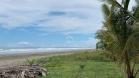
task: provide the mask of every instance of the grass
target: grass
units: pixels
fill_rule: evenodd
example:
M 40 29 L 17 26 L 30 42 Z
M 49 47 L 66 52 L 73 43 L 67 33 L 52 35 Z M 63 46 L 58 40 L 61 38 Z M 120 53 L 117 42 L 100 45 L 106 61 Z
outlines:
M 32 62 L 37 63 L 43 65 L 49 72 L 48 76 L 46 77 L 41 77 L 44 78 L 123 78 L 123 75 L 121 71 L 120 66 L 119 66 L 106 57 L 104 57 L 103 53 L 99 52 L 80 52 L 82 53 L 77 53 L 69 55 L 57 56 L 50 57 L 38 59 L 34 60 L 33 58 L 33 61 L 27 61 L 32 63 L 34 63 Z
M 52 67 L 48 67 L 49 74 L 48 77 L 45 78 L 103 78 L 101 77 L 106 78 L 122 78 L 122 76 L 120 72 L 119 71 L 120 69 L 112 63 L 99 62 L 89 61 L 88 61 L 84 63 L 81 62 L 78 62 L 74 63 L 76 62 L 66 63 L 66 62 L 62 64 L 59 66 Z M 81 64 L 81 63 L 85 66 L 82 70 L 80 66 Z

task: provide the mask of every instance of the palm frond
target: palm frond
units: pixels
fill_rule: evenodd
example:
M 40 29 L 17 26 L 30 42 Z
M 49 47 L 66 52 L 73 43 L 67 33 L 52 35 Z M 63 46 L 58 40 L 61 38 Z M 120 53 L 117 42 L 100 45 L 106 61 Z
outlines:
M 105 19 L 107 19 L 110 14 L 110 9 L 108 5 L 104 4 L 102 5 L 102 9 Z
M 136 32 L 130 35 L 127 41 L 124 49 L 123 52 L 130 50 L 135 50 L 139 48 L 139 41 L 138 43 L 139 37 L 139 31 L 137 32 Z
M 139 5 L 139 0 L 135 0 L 138 5 Z
M 127 10 L 128 9 L 130 0 L 123 0 L 125 1 L 124 4 L 124 9 Z
M 133 9 L 135 9 L 133 15 L 138 23 L 139 21 L 139 6 L 138 6 Z
M 100 33 L 100 37 L 99 37 L 101 41 L 103 41 L 104 44 L 106 44 L 105 49 L 106 50 L 109 52 L 111 52 L 110 54 L 118 59 L 119 59 L 118 62 L 124 65 L 125 65 L 125 69 L 128 77 L 134 76 L 133 74 L 134 69 L 132 69 L 131 64 L 132 63 L 134 58 L 135 58 L 137 54 L 136 55 L 136 50 L 138 50 L 139 48 L 139 41 L 138 43 L 139 37 L 139 0 L 136 0 L 138 4 L 137 5 L 134 11 L 130 12 L 128 9 L 130 0 L 121 0 L 124 2 L 120 4 L 116 1 L 118 0 L 102 0 L 106 2 L 106 4 L 111 5 L 110 10 L 104 3 L 103 8 L 104 16 L 106 17 L 107 15 L 107 19 L 105 19 L 104 24 L 104 26 L 102 26 L 106 29 L 102 29 Z M 129 75 L 130 73 L 131 75 L 131 76 Z

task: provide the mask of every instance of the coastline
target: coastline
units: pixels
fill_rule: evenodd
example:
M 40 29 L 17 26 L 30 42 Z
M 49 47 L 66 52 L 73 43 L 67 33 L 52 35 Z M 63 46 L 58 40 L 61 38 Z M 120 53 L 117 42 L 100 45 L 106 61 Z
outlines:
M 24 64 L 24 63 L 27 59 L 31 59 L 35 58 L 35 59 L 43 57 L 50 57 L 55 56 L 66 55 L 75 53 L 80 52 L 89 51 L 87 50 L 75 50 L 77 51 L 73 50 L 75 51 L 67 51 L 55 52 L 57 51 L 53 52 L 37 52 L 33 53 L 35 52 L 24 53 L 10 54 L 0 55 L 0 69 L 2 67 L 6 67 L 7 65 L 7 67 L 11 66 Z
M 63 52 L 65 53 L 61 52 L 56 52 L 58 53 L 54 52 L 56 53 L 33 53 L 29 54 L 31 53 L 27 54 L 28 53 L 24 54 L 20 54 L 10 55 L 5 55 L 0 57 L 0 69 L 2 67 L 6 67 L 7 65 L 7 67 L 11 66 L 24 64 L 24 63 L 27 59 L 31 59 L 36 58 L 34 59 L 45 57 L 49 57 L 63 55 L 72 54 L 69 52 Z

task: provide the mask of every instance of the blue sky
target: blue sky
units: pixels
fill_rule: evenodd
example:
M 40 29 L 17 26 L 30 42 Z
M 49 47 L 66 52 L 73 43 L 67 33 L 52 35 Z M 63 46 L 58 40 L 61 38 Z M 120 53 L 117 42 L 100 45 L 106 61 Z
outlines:
M 103 17 L 102 13 L 101 12 L 101 5 L 102 3 L 97 0 L 0 0 L 0 47 L 88 47 L 95 48 L 95 45 L 97 41 L 95 38 L 95 35 L 96 31 L 100 29 L 102 25 Z

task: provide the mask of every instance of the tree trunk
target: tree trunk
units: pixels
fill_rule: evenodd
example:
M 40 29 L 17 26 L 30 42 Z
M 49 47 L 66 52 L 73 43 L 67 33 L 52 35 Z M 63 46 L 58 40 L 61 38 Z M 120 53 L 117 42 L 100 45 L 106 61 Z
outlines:
M 129 58 L 128 56 L 128 52 L 125 52 L 125 64 L 126 68 L 127 78 L 135 78 L 132 71 Z

